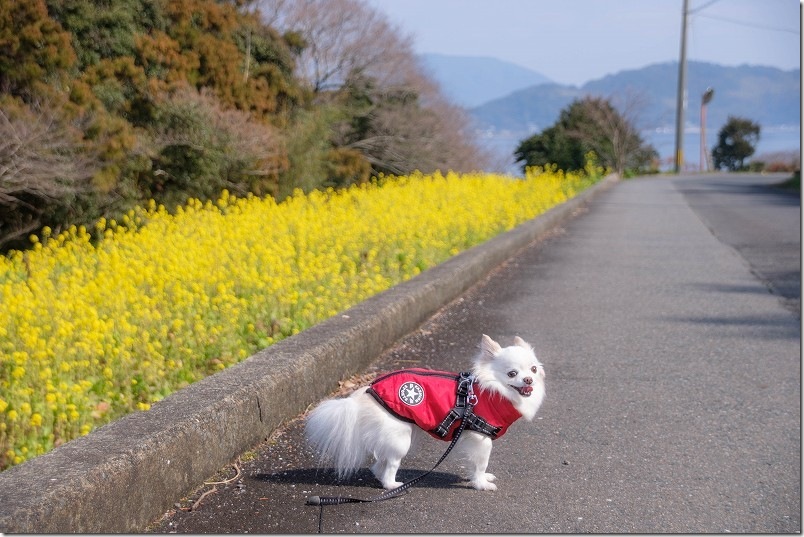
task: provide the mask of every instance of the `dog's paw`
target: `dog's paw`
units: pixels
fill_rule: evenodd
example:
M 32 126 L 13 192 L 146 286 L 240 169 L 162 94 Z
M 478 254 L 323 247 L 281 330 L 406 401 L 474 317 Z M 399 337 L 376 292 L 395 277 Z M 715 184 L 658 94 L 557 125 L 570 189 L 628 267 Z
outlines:
M 384 489 L 389 490 L 395 489 L 403 484 L 403 482 L 396 481 L 392 481 L 390 482 L 384 483 L 382 484 Z
M 496 480 L 496 476 L 494 474 L 490 473 L 485 473 L 485 479 L 490 482 L 492 482 Z
M 497 486 L 489 480 L 482 478 L 483 479 L 475 480 L 471 480 L 471 486 L 477 490 L 486 491 L 492 491 L 497 490 Z

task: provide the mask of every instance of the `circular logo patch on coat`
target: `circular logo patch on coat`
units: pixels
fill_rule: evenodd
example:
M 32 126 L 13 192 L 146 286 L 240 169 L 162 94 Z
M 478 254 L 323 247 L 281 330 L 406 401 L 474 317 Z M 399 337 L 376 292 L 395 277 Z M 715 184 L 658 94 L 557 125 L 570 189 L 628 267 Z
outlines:
M 407 405 L 412 406 L 417 406 L 424 400 L 424 390 L 421 385 L 413 381 L 408 381 L 401 385 L 398 394 L 401 401 Z

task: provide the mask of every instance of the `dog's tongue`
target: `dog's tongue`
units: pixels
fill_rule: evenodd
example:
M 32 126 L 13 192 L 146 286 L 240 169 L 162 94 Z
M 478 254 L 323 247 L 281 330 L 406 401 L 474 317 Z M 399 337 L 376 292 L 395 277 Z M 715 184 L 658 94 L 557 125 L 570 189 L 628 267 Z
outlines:
M 531 386 L 524 386 L 520 389 L 520 393 L 523 395 L 529 395 L 532 393 L 533 389 Z

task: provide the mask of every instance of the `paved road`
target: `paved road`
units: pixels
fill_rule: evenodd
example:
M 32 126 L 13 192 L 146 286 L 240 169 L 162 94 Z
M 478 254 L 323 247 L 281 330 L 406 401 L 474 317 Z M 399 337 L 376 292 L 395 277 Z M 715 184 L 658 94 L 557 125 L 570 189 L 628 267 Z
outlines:
M 779 175 L 762 176 L 746 175 L 732 177 L 710 176 L 703 180 L 696 179 L 676 183 L 693 209 L 718 239 L 735 249 L 750 265 L 752 272 L 766 284 L 771 292 L 779 294 L 786 306 L 801 316 L 801 207 L 800 194 L 768 187 L 779 183 Z
M 548 373 L 548 397 L 534 423 L 516 422 L 504 438 L 495 443 L 489 470 L 499 476 L 497 492 L 474 492 L 460 476 L 460 461 L 448 459 L 437 471 L 403 497 L 375 504 L 352 504 L 326 508 L 323 513 L 324 532 L 510 532 L 508 533 L 801 532 L 800 316 L 761 263 L 781 249 L 794 248 L 800 260 L 800 241 L 790 242 L 773 233 L 746 239 L 735 236 L 730 214 L 744 215 L 748 198 L 770 213 L 784 207 L 783 228 L 800 226 L 799 209 L 787 211 L 796 198 L 768 188 L 765 177 L 658 178 L 622 182 L 596 199 L 588 210 L 545 239 L 529 247 L 376 361 L 374 371 L 413 366 L 458 370 L 466 367 L 482 332 L 506 343 L 516 334 L 533 343 Z M 301 437 L 302 420 L 295 420 L 242 464 L 243 476 L 203 499 L 195 511 L 178 510 L 150 529 L 157 532 L 207 532 L 298 533 L 318 531 L 319 508 L 304 506 L 305 497 L 313 494 L 370 497 L 380 492 L 366 470 L 348 483 L 336 485 L 328 472 L 318 469 Z M 431 467 L 446 445 L 433 441 L 403 463 L 402 479 Z M 179 503 L 189 507 L 209 485 Z M 779 254 L 779 267 L 790 256 Z

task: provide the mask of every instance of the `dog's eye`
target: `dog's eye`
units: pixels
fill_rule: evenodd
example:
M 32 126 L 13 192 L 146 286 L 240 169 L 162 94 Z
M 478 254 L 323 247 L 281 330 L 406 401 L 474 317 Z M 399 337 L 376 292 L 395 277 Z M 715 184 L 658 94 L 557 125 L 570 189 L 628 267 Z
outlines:
M 537 373 L 538 369 L 537 366 L 533 366 L 532 365 L 531 370 L 534 374 Z
M 511 378 L 516 377 L 518 373 L 516 370 L 512 370 L 508 372 L 508 376 Z

